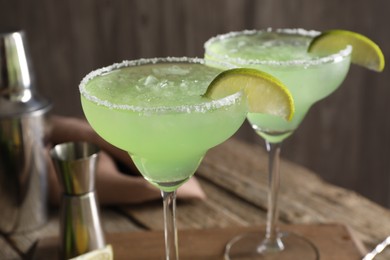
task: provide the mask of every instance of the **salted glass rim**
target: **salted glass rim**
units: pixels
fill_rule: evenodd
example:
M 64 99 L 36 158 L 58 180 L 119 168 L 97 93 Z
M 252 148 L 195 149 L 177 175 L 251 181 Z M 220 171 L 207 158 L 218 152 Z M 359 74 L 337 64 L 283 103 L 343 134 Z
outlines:
M 196 104 L 173 105 L 149 106 L 132 105 L 124 104 L 115 104 L 107 100 L 101 99 L 91 94 L 86 90 L 86 86 L 89 81 L 97 77 L 109 72 L 126 67 L 162 63 L 192 63 L 201 64 L 207 66 L 204 59 L 195 57 L 159 57 L 157 58 L 144 58 L 133 60 L 127 60 L 94 70 L 87 74 L 81 81 L 79 85 L 79 90 L 81 95 L 88 100 L 99 105 L 112 109 L 125 110 L 142 113 L 170 113 L 174 112 L 181 113 L 186 113 L 199 112 L 203 113 L 212 110 L 214 110 L 233 105 L 241 100 L 243 94 L 239 92 L 233 94 L 219 99 L 214 99 Z M 218 64 L 218 63 L 223 64 L 223 62 L 213 62 L 213 63 Z
M 310 59 L 302 59 L 279 61 L 281 60 L 267 60 L 251 59 L 233 58 L 226 55 L 216 53 L 210 50 L 209 46 L 214 43 L 218 41 L 238 36 L 245 35 L 253 35 L 261 33 L 266 33 L 273 32 L 285 34 L 298 35 L 311 37 L 315 37 L 321 33 L 320 31 L 312 30 L 308 30 L 300 28 L 291 29 L 289 28 L 282 28 L 278 29 L 269 28 L 262 30 L 253 30 L 233 31 L 228 33 L 222 34 L 217 35 L 211 38 L 204 43 L 205 55 L 222 60 L 225 62 L 232 62 L 240 66 L 249 65 L 283 66 L 314 66 L 329 63 L 337 62 L 351 55 L 352 51 L 352 46 L 348 45 L 343 49 L 335 53 L 325 56 L 313 57 Z

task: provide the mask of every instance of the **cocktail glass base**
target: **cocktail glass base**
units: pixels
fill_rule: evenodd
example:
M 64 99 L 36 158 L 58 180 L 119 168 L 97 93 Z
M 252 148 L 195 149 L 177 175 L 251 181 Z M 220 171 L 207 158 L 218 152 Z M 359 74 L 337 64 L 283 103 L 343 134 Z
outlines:
M 291 233 L 283 232 L 279 234 L 280 241 L 282 241 L 283 246 L 282 250 L 265 249 L 263 241 L 265 236 L 265 232 L 258 232 L 254 233 L 247 233 L 234 237 L 226 246 L 224 256 L 224 260 L 294 260 L 298 259 L 313 260 L 319 260 L 319 253 L 315 245 L 303 237 L 299 235 Z

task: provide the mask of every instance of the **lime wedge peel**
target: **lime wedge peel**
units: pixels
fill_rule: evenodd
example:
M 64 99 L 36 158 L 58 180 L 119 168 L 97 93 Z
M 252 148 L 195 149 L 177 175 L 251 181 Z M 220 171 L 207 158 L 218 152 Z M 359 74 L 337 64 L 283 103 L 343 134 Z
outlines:
M 269 74 L 259 70 L 247 68 L 235 68 L 220 73 L 210 84 L 204 96 L 213 99 L 219 99 L 231 95 L 240 91 L 244 92 L 247 98 L 249 108 L 249 112 L 269 114 L 281 117 L 287 120 L 291 120 L 294 113 L 294 104 L 293 99 L 289 91 L 285 85 L 277 79 Z
M 328 54 L 335 53 L 343 49 L 348 45 L 352 46 L 351 62 L 358 65 L 365 67 L 365 68 L 379 72 L 383 71 L 385 64 L 385 59 L 383 53 L 378 45 L 366 36 L 355 32 L 344 30 L 328 30 L 313 38 L 308 48 L 308 52 L 323 54 Z

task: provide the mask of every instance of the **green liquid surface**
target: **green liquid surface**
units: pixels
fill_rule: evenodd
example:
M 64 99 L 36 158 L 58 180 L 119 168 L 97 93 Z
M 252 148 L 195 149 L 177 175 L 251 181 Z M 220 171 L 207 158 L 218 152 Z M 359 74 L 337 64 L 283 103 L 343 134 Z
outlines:
M 347 74 L 350 64 L 350 56 L 346 51 L 326 57 L 319 57 L 308 53 L 307 48 L 314 34 L 306 31 L 302 33 L 298 32 L 280 33 L 272 31 L 257 31 L 259 32 L 234 33 L 224 37 L 217 37 L 208 41 L 205 45 L 206 51 L 205 56 L 206 60 L 224 62 L 234 66 L 255 68 L 267 72 L 282 81 L 289 89 L 293 97 L 295 105 L 295 115 L 291 121 L 286 121 L 279 117 L 255 113 L 249 113 L 247 118 L 256 132 L 270 142 L 280 142 L 292 134 L 299 125 L 312 105 L 316 102 L 326 97 L 339 87 Z
M 175 189 L 193 175 L 207 150 L 224 141 L 236 132 L 245 119 L 247 111 L 246 101 L 238 94 L 220 100 L 214 101 L 202 97 L 209 84 L 221 70 L 194 63 L 180 63 L 168 62 L 125 67 L 99 74 L 81 85 L 81 100 L 84 112 L 91 125 L 105 140 L 122 149 L 129 152 L 137 167 L 145 178 L 160 188 L 167 191 Z

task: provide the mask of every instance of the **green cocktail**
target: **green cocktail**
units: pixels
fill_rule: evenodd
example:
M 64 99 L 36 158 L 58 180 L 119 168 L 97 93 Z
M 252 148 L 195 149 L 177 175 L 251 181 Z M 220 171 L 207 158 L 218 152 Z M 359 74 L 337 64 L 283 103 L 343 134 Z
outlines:
M 177 240 L 174 215 L 175 211 L 175 190 L 193 175 L 207 150 L 224 141 L 234 134 L 244 121 L 247 113 L 247 103 L 240 92 L 217 100 L 211 100 L 202 96 L 210 83 L 222 70 L 205 66 L 202 59 L 178 58 L 158 58 L 132 61 L 127 61 L 97 70 L 87 75 L 80 84 L 81 100 L 84 112 L 89 122 L 99 135 L 112 144 L 128 152 L 143 176 L 149 181 L 161 189 L 164 200 L 164 210 L 166 233 L 166 259 L 178 259 Z
M 350 61 L 351 47 L 346 48 L 338 53 L 326 56 L 319 56 L 308 53 L 307 49 L 312 39 L 318 32 L 299 29 L 284 30 L 254 31 L 237 32 L 210 39 L 205 45 L 206 51 L 205 56 L 206 60 L 217 60 L 226 62 L 238 67 L 250 67 L 262 70 L 271 74 L 283 82 L 289 89 L 294 98 L 295 106 L 295 113 L 292 121 L 286 121 L 279 117 L 268 115 L 249 113 L 248 119 L 256 132 L 270 142 L 280 142 L 291 134 L 299 125 L 312 105 L 330 94 L 340 86 L 349 69 Z
M 282 81 L 289 88 L 295 103 L 295 115 L 291 121 L 286 121 L 278 117 L 256 113 L 249 113 L 247 118 L 255 131 L 265 139 L 270 158 L 269 173 L 269 189 L 267 225 L 264 241 L 259 244 L 259 234 L 243 236 L 239 239 L 235 238 L 231 243 L 227 245 L 226 259 L 255 259 L 269 259 L 266 257 L 276 257 L 274 253 L 278 252 L 278 259 L 292 259 L 289 254 L 290 250 L 297 259 L 317 259 L 318 255 L 313 245 L 309 242 L 300 237 L 291 235 L 284 235 L 277 230 L 277 198 L 279 187 L 279 158 L 282 141 L 295 131 L 312 105 L 330 94 L 338 88 L 346 76 L 350 65 L 352 48 L 348 46 L 337 52 L 323 56 L 310 54 L 307 50 L 311 41 L 319 32 L 296 29 L 288 29 L 272 30 L 250 31 L 234 32 L 212 38 L 205 43 L 205 59 L 211 62 L 222 61 L 236 67 L 256 68 L 267 72 Z

